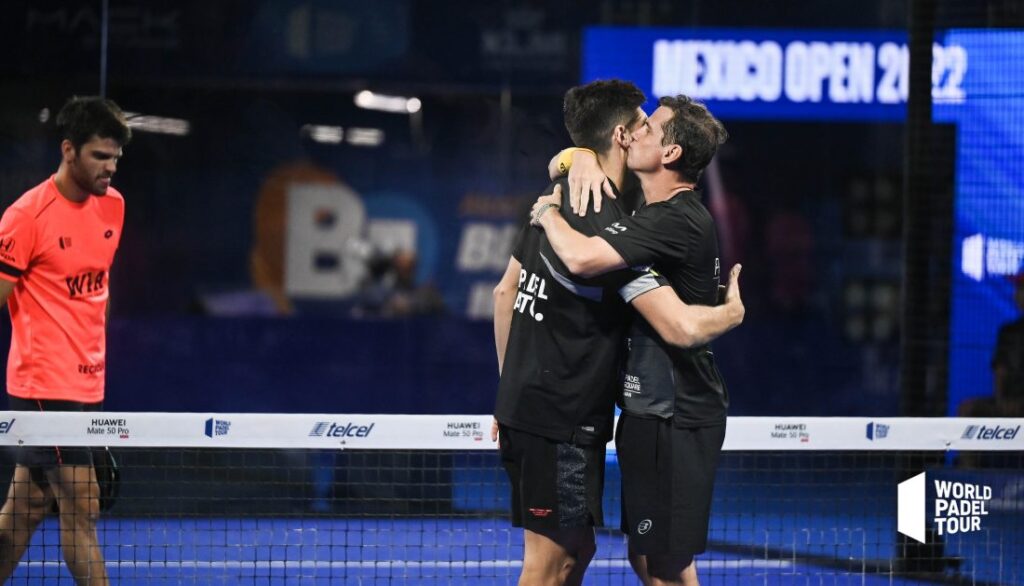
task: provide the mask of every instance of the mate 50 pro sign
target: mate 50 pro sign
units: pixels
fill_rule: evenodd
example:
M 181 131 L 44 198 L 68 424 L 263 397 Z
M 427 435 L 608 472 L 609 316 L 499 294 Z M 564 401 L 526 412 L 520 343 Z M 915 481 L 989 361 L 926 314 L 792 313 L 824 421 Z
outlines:
M 704 101 L 715 114 L 723 118 L 850 120 L 904 120 L 909 86 L 907 35 L 898 32 L 749 30 L 745 29 L 658 29 L 590 28 L 585 33 L 582 81 L 612 78 L 634 80 L 651 97 L 650 108 L 659 96 L 684 94 Z M 933 47 L 933 96 L 937 102 L 958 103 L 966 98 L 962 84 L 970 62 L 964 47 L 936 43 Z

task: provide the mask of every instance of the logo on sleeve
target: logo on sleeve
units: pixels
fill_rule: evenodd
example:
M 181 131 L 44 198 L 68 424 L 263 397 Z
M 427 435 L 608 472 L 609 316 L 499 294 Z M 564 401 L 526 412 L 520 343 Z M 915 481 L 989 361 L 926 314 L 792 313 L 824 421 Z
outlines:
M 64 250 L 71 247 L 72 241 L 71 237 L 65 237 L 61 236 L 63 237 L 59 237 L 59 245 L 60 249 Z
M 12 262 L 16 261 L 15 257 L 11 254 L 15 244 L 15 238 L 0 238 L 0 257 L 7 261 Z
M 614 222 L 603 229 L 614 235 L 622 233 L 627 231 L 627 227 L 618 222 Z

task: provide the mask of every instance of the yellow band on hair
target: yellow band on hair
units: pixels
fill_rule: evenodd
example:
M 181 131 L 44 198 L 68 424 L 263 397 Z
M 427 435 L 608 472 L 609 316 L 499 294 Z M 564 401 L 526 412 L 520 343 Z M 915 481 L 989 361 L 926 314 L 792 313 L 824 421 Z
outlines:
M 563 175 L 567 174 L 572 165 L 572 154 L 578 151 L 588 152 L 596 158 L 597 156 L 593 150 L 587 148 L 575 147 L 571 147 L 563 150 L 559 153 L 557 161 L 558 169 L 560 174 Z

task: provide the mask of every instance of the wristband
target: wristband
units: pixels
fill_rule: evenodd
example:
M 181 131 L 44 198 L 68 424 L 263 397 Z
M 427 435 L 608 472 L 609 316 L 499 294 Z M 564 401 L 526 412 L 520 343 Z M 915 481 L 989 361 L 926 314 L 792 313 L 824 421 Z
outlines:
M 572 165 L 572 157 L 574 152 L 582 151 L 588 152 L 596 158 L 596 154 L 592 149 L 577 147 L 571 147 L 562 150 L 558 155 L 557 166 L 560 174 L 563 175 L 567 174 Z

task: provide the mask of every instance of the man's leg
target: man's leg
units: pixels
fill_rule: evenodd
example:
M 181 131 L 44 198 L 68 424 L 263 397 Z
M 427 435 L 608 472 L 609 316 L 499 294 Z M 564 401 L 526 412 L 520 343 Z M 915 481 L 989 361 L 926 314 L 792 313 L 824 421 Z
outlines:
M 43 520 L 52 505 L 53 497 L 51 491 L 32 481 L 30 468 L 18 464 L 15 469 L 6 500 L 0 512 L 0 583 L 4 583 L 14 571 L 39 523 Z
M 78 586 L 106 586 L 108 582 L 105 566 L 96 531 L 96 525 L 99 515 L 99 491 L 94 469 L 91 465 L 65 465 L 46 471 L 60 510 L 60 530 L 62 551 L 69 570 Z
M 646 555 L 638 554 L 630 544 L 628 548 L 628 558 L 631 566 L 637 576 L 643 585 L 648 586 L 651 580 L 647 570 L 647 564 Z
M 645 584 L 652 586 L 699 586 L 695 562 L 692 557 L 686 559 L 669 555 L 664 556 L 658 555 L 640 556 L 645 558 L 644 563 L 649 579 Z
M 520 586 L 560 586 L 564 584 L 574 586 L 581 584 L 586 569 L 594 555 L 596 549 L 593 528 L 572 528 L 549 533 L 541 533 L 524 529 L 525 548 L 523 567 L 519 582 Z

